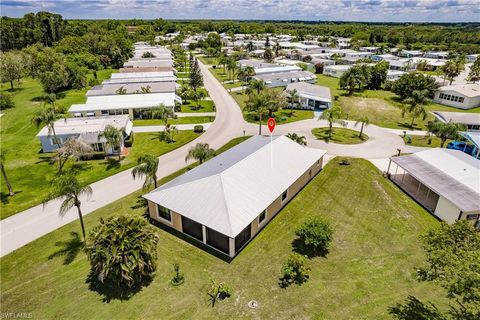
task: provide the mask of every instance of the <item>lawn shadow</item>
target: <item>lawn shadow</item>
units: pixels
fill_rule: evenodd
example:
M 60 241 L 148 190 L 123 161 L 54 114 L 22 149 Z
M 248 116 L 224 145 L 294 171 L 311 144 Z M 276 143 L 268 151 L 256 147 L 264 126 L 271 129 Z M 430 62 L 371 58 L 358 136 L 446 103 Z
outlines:
M 298 238 L 297 238 L 292 241 L 292 245 L 293 251 L 294 251 L 309 258 L 310 259 L 316 257 L 321 257 L 326 258 L 327 254 L 329 253 L 329 249 L 327 248 L 314 249 L 314 248 L 304 245 L 302 241 Z
M 0 202 L 1 202 L 6 205 L 7 204 L 9 203 L 9 200 L 12 196 L 7 192 L 1 192 L 0 195 Z M 18 194 L 22 192 L 21 190 L 19 191 L 14 191 L 14 195 L 13 196 Z
M 136 201 L 135 204 L 132 205 L 131 208 L 132 209 L 146 208 L 148 205 L 148 201 L 144 198 L 142 196 L 138 196 Z
M 145 277 L 141 283 L 136 285 L 131 288 L 124 286 L 112 281 L 106 281 L 102 283 L 91 270 L 87 277 L 86 282 L 89 286 L 89 290 L 97 292 L 98 294 L 102 296 L 102 302 L 107 303 L 111 302 L 113 300 L 127 301 L 136 294 L 141 291 L 143 287 L 147 287 L 152 281 L 154 277 Z
M 107 158 L 104 164 L 106 164 L 106 171 L 113 170 L 111 169 L 116 169 L 120 168 L 121 164 L 119 160 L 117 159 L 111 158 Z
M 84 245 L 84 243 L 77 232 L 70 232 L 71 238 L 67 240 L 55 242 L 55 246 L 60 248 L 59 249 L 47 257 L 50 260 L 57 257 L 64 256 L 63 265 L 67 265 L 73 262 Z
M 406 122 L 397 122 L 397 125 L 401 128 L 403 128 L 409 130 L 419 130 L 422 128 L 416 124 L 413 124 L 413 127 L 410 123 Z
M 289 287 L 290 285 L 294 284 L 299 285 L 299 286 L 308 281 L 309 276 L 306 276 L 305 279 L 302 280 L 285 278 L 286 277 L 280 277 L 279 280 L 278 284 L 281 289 L 285 289 Z
M 52 155 L 47 155 L 43 154 L 38 157 L 39 160 L 35 162 L 35 164 L 46 163 L 50 163 L 48 164 L 52 163 Z M 41 153 L 41 152 L 42 151 L 38 152 Z

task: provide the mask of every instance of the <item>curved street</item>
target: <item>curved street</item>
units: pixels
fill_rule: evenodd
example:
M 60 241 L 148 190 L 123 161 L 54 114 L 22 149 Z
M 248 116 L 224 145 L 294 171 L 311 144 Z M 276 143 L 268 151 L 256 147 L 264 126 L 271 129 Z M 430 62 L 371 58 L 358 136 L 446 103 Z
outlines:
M 198 138 L 183 146 L 159 157 L 160 163 L 157 176 L 161 178 L 181 169 L 185 166 L 185 157 L 189 148 L 199 142 L 205 142 L 215 149 L 219 148 L 232 139 L 244 135 L 254 135 L 258 133 L 258 125 L 246 122 L 238 105 L 234 99 L 209 71 L 207 67 L 199 61 L 204 80 L 204 84 L 216 106 L 216 118 L 205 133 Z M 311 133 L 311 128 L 328 126 L 326 121 L 314 119 L 310 119 L 278 126 L 274 134 L 285 134 L 293 131 L 307 137 L 308 146 L 326 150 L 330 157 L 336 155 L 358 157 L 370 159 L 384 159 L 397 153 L 397 149 L 404 149 L 405 145 L 396 132 L 373 125 L 366 126 L 365 132 L 370 138 L 367 142 L 356 145 L 343 145 L 324 142 L 316 139 Z M 1 238 L 0 243 L 0 256 L 3 256 L 48 233 L 78 218 L 77 210 L 73 207 L 63 218 L 58 215 L 61 202 L 55 199 L 44 206 L 38 205 L 0 221 Z M 93 191 L 91 199 L 81 198 L 83 215 L 88 214 L 142 188 L 143 180 L 133 180 L 130 169 L 93 183 L 91 187 Z M 354 122 L 348 122 L 348 127 L 354 129 Z M 268 132 L 265 124 L 261 132 Z

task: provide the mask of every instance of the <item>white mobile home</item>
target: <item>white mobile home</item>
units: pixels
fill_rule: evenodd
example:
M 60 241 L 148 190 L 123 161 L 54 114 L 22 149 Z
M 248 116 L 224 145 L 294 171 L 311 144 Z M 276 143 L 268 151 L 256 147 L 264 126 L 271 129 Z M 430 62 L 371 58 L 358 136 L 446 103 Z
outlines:
M 343 73 L 350 69 L 353 66 L 349 65 L 328 65 L 330 66 L 325 66 L 323 70 L 323 74 L 326 75 L 334 77 L 339 78 L 343 75 Z
M 480 160 L 460 151 L 440 148 L 435 148 L 408 155 L 390 158 L 390 163 L 387 172 L 391 180 L 438 218 L 449 223 L 462 219 L 467 219 L 480 228 Z
M 42 152 L 52 152 L 58 149 L 58 145 L 62 146 L 68 139 L 79 139 L 92 147 L 94 151 L 110 154 L 117 151 L 108 146 L 105 139 L 101 135 L 107 126 L 112 126 L 118 129 L 123 129 L 124 135 L 121 144 L 121 149 L 123 149 L 123 142 L 131 133 L 133 125 L 127 116 L 116 116 L 112 117 L 80 118 L 68 118 L 55 121 L 54 125 L 56 134 L 58 140 L 49 132 L 47 127 L 44 127 L 37 135 L 42 147 Z
M 332 104 L 332 100 L 330 90 L 330 88 L 308 83 L 300 82 L 298 83 L 292 83 L 287 86 L 285 93 L 286 94 L 291 91 L 296 90 L 300 98 L 300 108 L 305 109 L 316 110 L 330 108 Z
M 436 91 L 434 97 L 433 101 L 437 103 L 445 105 L 462 109 L 469 109 L 474 108 L 480 106 L 480 84 L 464 84 L 462 85 L 453 85 L 441 87 Z

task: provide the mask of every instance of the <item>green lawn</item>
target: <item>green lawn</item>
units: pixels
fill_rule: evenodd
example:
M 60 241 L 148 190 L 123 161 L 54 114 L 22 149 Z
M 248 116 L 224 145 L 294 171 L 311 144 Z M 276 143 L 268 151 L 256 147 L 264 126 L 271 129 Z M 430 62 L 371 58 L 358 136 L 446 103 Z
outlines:
M 6 185 L 2 182 L 0 186 L 1 196 L 0 215 L 2 219 L 40 203 L 48 192 L 50 182 L 56 173 L 56 167 L 50 163 L 51 153 L 40 153 L 41 147 L 36 135 L 40 129 L 30 124 L 30 120 L 36 111 L 42 108 L 41 103 L 34 100 L 43 94 L 41 86 L 36 80 L 24 79 L 20 88 L 16 90 L 14 94 L 15 108 L 1 111 L 5 114 L 0 118 L 2 150 L 7 150 L 6 165 L 6 170 L 13 188 L 16 193 L 13 197 L 7 196 Z M 176 137 L 177 142 L 169 144 L 151 139 L 153 134 L 137 134 L 133 145 L 128 156 L 122 161 L 120 166 L 116 163 L 110 163 L 104 160 L 92 160 L 76 163 L 75 167 L 79 169 L 79 179 L 84 184 L 89 184 L 133 166 L 139 154 L 149 152 L 159 155 L 172 150 L 196 138 L 198 134 L 188 131 L 181 131 Z M 84 103 L 86 90 L 67 90 L 64 98 L 58 100 L 57 105 L 67 107 L 74 103 Z M 103 70 L 98 73 L 101 80 L 108 77 L 112 70 Z
M 103 296 L 89 289 L 86 279 L 90 269 L 85 255 L 72 239 L 72 232 L 80 232 L 77 220 L 33 242 L 1 259 L 1 297 L 2 311 L 32 312 L 34 318 L 49 319 L 71 318 L 82 319 L 128 318 L 137 319 L 210 319 L 214 318 L 293 319 L 391 319 L 386 312 L 388 306 L 401 301 L 410 293 L 422 300 L 430 300 L 445 308 L 444 292 L 430 283 L 418 282 L 414 279 L 415 267 L 425 260 L 418 239 L 419 234 L 428 228 L 437 226 L 438 222 L 417 204 L 381 175 L 375 167 L 365 160 L 352 159 L 350 166 L 342 166 L 334 159 L 296 196 L 234 260 L 228 263 L 160 228 L 156 229 L 159 237 L 157 273 L 152 283 L 128 300 L 104 302 Z M 281 290 L 278 285 L 281 264 L 292 251 L 295 227 L 306 218 L 319 215 L 330 221 L 335 232 L 332 248 L 327 258 L 314 258 L 309 261 L 312 269 L 309 281 L 300 286 L 295 285 Z M 98 210 L 84 218 L 88 231 L 101 219 L 122 213 L 140 215 L 145 211 L 138 197 L 145 192 L 137 192 Z M 233 297 L 216 304 L 214 308 L 208 305 L 206 291 L 211 279 L 228 282 L 234 289 Z M 169 282 L 173 275 L 172 263 L 178 263 L 185 276 L 185 284 L 173 288 Z M 260 306 L 254 310 L 248 308 L 247 303 L 254 298 Z M 67 255 L 61 254 L 67 245 L 69 249 Z M 170 178 L 180 174 L 183 170 L 174 174 Z
M 181 112 L 189 112 L 193 113 L 200 112 L 215 112 L 215 106 L 213 101 L 211 100 L 203 100 L 199 102 L 201 108 L 197 108 L 196 103 L 193 101 L 189 101 L 185 104 L 181 104 Z
M 201 62 L 207 65 L 213 65 L 218 63 L 218 58 L 216 57 L 197 56 L 196 56 Z
M 193 116 L 191 117 L 181 117 L 174 119 L 170 119 L 169 118 L 168 123 L 173 125 L 180 124 L 187 124 L 206 123 L 213 122 L 215 118 L 213 115 L 213 117 L 207 116 L 199 116 L 197 117 Z M 157 119 L 146 119 L 142 120 L 134 120 L 133 122 L 134 126 L 144 126 L 163 125 L 163 120 Z
M 406 145 L 408 145 L 420 147 L 430 147 L 434 148 L 436 147 L 440 147 L 441 143 L 441 139 L 437 137 L 433 136 L 429 137 L 425 136 L 412 135 L 408 135 L 404 138 L 402 134 L 401 136 L 404 140 Z M 452 140 L 449 139 L 445 142 L 444 147 Z M 410 136 L 410 141 L 409 139 Z
M 361 139 L 359 136 L 359 132 L 351 129 L 334 127 L 332 130 L 331 138 L 328 137 L 328 133 L 329 129 L 325 127 L 320 128 L 316 128 L 312 129 L 312 133 L 317 139 L 339 144 L 358 144 L 367 141 L 369 137 L 364 132 Z
M 283 109 L 279 109 L 275 114 L 276 123 L 281 125 L 282 124 L 309 119 L 313 118 L 314 114 L 312 110 L 297 110 Z M 239 105 L 242 111 L 247 103 L 248 97 L 245 93 L 239 92 L 231 92 L 231 94 L 234 99 Z M 256 113 L 252 112 L 243 111 L 244 119 L 249 122 L 258 123 L 258 117 Z M 265 122 L 268 116 L 269 115 L 265 115 L 264 122 Z M 283 88 L 274 88 L 278 90 L 283 90 Z
M 348 96 L 347 91 L 339 88 L 339 79 L 337 78 L 317 74 L 317 84 L 323 86 L 329 87 L 335 104 L 339 104 L 344 111 L 346 120 L 358 120 L 365 116 L 367 116 L 372 124 L 384 127 L 398 129 L 412 129 L 410 125 L 412 119 L 408 114 L 402 117 L 400 108 L 401 104 L 394 93 L 386 90 L 366 90 L 359 92 L 355 92 L 352 96 Z M 434 116 L 429 112 L 434 111 L 467 112 L 472 113 L 480 113 L 480 107 L 468 110 L 462 110 L 433 103 L 431 103 L 426 106 L 428 113 L 427 119 L 416 119 L 413 129 L 424 130 L 428 122 L 434 120 Z M 338 96 L 338 100 L 334 99 Z
M 224 81 L 228 81 L 232 79 L 229 78 L 228 70 L 224 71 L 222 66 L 218 66 L 217 68 L 211 68 L 209 69 L 210 71 L 221 84 L 227 89 L 239 87 L 243 85 L 244 83 L 234 78 L 235 82 L 231 83 L 224 83 Z

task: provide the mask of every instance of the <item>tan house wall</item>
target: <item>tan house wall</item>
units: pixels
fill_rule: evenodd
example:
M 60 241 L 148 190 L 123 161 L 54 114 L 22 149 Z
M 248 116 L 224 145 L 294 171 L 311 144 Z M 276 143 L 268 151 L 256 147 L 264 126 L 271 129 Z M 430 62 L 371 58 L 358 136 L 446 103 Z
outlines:
M 182 232 L 182 226 L 181 215 L 173 211 L 171 211 L 172 222 L 170 223 L 164 219 L 163 219 L 159 217 L 156 203 L 152 202 L 153 201 L 148 201 L 148 206 L 150 217 L 155 220 L 173 228 L 177 230 L 178 231 Z
M 319 164 L 315 163 L 292 184 L 288 189 L 287 195 L 287 199 L 282 203 L 281 199 L 281 195 L 276 199 L 268 206 L 266 214 L 267 214 L 266 219 L 259 225 L 258 221 L 258 217 L 254 219 L 251 224 L 251 238 L 253 238 L 270 220 L 274 218 L 277 214 L 288 202 L 291 199 L 322 169 L 323 163 L 323 157 L 319 160 Z

